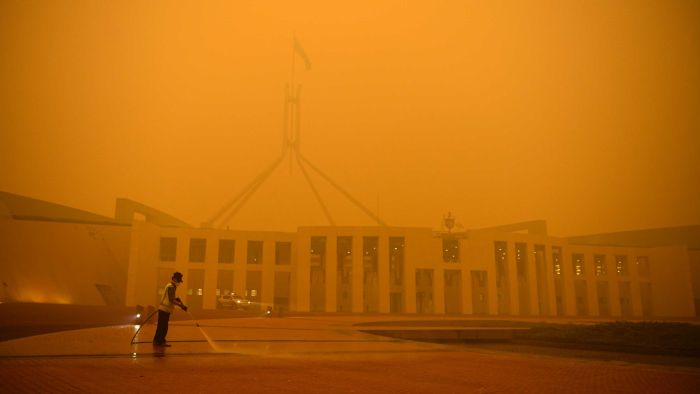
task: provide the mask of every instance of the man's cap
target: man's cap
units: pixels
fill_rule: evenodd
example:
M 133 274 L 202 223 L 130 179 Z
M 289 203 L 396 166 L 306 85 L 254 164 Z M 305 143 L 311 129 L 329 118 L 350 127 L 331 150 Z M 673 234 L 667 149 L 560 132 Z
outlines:
M 176 272 L 172 275 L 172 279 L 178 282 L 182 282 L 183 280 L 183 274 L 180 272 Z

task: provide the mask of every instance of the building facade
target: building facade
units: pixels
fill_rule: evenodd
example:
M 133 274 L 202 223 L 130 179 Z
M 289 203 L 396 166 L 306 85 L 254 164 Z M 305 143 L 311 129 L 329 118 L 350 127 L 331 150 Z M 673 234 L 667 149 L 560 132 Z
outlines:
M 223 308 L 220 298 L 234 292 L 251 301 L 250 308 L 298 312 L 375 313 L 624 319 L 668 319 L 700 316 L 700 225 L 565 238 L 548 235 L 543 221 L 454 233 L 421 228 L 384 226 L 368 227 L 301 227 L 295 232 L 256 232 L 194 228 L 164 213 L 130 200 L 118 199 L 115 219 L 8 193 L 0 192 L 0 302 L 33 302 L 123 306 L 156 305 L 174 270 L 184 273 L 184 285 L 177 293 L 194 310 Z
M 691 276 L 691 251 L 683 246 L 638 247 L 580 244 L 538 232 L 509 231 L 500 229 L 476 230 L 459 233 L 438 233 L 422 228 L 388 227 L 300 227 L 297 233 L 251 232 L 157 226 L 146 222 L 135 222 L 133 226 L 126 299 L 128 304 L 153 304 L 159 299 L 163 286 L 174 271 L 183 271 L 186 302 L 195 309 L 216 309 L 220 296 L 234 292 L 250 299 L 255 309 L 271 306 L 277 310 L 313 312 L 455 314 L 505 316 L 554 316 L 618 318 L 651 318 L 695 316 L 695 305 Z

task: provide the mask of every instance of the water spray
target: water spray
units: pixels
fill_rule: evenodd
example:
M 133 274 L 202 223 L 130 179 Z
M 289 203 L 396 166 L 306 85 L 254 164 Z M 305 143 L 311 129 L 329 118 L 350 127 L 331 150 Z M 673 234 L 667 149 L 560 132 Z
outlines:
M 218 352 L 222 351 L 221 350 L 214 340 L 210 338 L 202 328 L 199 323 L 194 317 L 188 309 L 184 309 L 189 315 L 196 326 L 200 331 L 214 351 Z
M 198 322 L 191 313 L 188 309 L 185 309 L 185 310 L 191 318 L 197 327 L 201 329 L 201 328 Z

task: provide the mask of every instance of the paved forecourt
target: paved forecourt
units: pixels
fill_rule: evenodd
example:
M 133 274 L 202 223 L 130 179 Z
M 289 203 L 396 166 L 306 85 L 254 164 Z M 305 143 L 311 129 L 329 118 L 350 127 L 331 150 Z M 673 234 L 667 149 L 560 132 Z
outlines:
M 204 392 L 230 389 L 235 392 L 276 393 L 322 393 L 333 392 L 378 393 L 382 392 L 413 393 L 566 392 L 577 393 L 609 392 L 622 393 L 692 393 L 700 384 L 700 369 L 689 367 L 669 367 L 477 350 L 462 346 L 409 341 L 371 334 L 354 323 L 397 319 L 396 317 L 319 315 L 276 318 L 259 317 L 171 322 L 168 339 L 172 346 L 167 348 L 154 348 L 151 343 L 156 326 L 146 324 L 131 343 L 137 326 L 116 326 L 69 331 L 0 342 L 0 392 L 150 392 L 155 391 Z M 388 330 L 378 325 L 377 330 Z

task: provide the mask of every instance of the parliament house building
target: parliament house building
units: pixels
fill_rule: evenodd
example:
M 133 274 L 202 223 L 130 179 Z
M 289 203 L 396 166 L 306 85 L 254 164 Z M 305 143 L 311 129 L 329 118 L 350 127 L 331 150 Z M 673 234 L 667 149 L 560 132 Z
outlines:
M 0 274 L 4 292 L 1 301 L 64 303 L 95 305 L 157 305 L 163 287 L 175 270 L 184 273 L 184 283 L 177 293 L 193 310 L 230 308 L 220 300 L 234 293 L 250 301 L 249 310 L 264 310 L 269 306 L 279 312 L 356 313 L 541 317 L 568 317 L 590 319 L 664 319 L 696 317 L 700 308 L 700 225 L 562 238 L 549 235 L 544 221 L 462 231 L 437 231 L 427 228 L 380 226 L 356 227 L 333 226 L 301 227 L 295 232 L 239 231 L 192 227 L 162 212 L 130 200 L 118 199 L 114 219 L 9 193 L 0 193 Z

